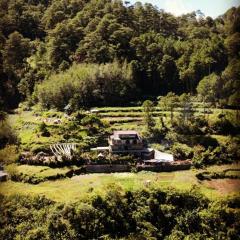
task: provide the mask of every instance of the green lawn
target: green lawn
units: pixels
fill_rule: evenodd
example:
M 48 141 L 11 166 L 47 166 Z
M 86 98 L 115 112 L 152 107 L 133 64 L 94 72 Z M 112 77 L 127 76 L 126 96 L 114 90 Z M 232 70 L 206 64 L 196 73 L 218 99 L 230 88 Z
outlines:
M 125 190 L 135 190 L 148 187 L 161 188 L 174 188 L 180 190 L 190 190 L 197 187 L 204 195 L 210 198 L 217 198 L 222 195 L 216 190 L 210 187 L 203 182 L 199 182 L 195 176 L 197 170 L 188 170 L 186 171 L 181 171 L 166 173 L 165 172 L 159 173 L 146 172 L 132 173 L 123 173 L 101 174 L 90 174 L 75 176 L 71 178 L 67 178 L 53 181 L 42 182 L 36 185 L 26 183 L 7 181 L 9 182 L 0 183 L 0 193 L 8 195 L 13 193 L 18 194 L 22 194 L 45 195 L 46 197 L 59 202 L 73 202 L 86 199 L 96 194 L 104 194 L 109 189 L 113 187 L 119 187 Z M 44 167 L 38 167 L 37 170 L 31 170 L 36 172 L 41 170 L 40 174 L 50 173 L 50 171 Z M 24 165 L 24 171 L 26 172 L 30 171 L 30 167 L 28 170 Z
M 238 170 L 231 170 L 226 172 L 226 176 L 234 176 L 240 178 L 240 170 L 236 171 Z
M 53 168 L 46 166 L 39 166 L 27 165 L 23 164 L 23 165 L 16 166 L 15 170 L 16 168 L 17 173 L 29 176 L 44 177 L 54 176 L 58 174 L 65 174 L 71 170 L 77 168 L 76 166 L 60 168 Z
M 213 172 L 217 172 L 222 171 L 229 169 L 240 169 L 240 164 L 229 164 L 225 165 L 214 165 L 207 168 L 207 171 Z

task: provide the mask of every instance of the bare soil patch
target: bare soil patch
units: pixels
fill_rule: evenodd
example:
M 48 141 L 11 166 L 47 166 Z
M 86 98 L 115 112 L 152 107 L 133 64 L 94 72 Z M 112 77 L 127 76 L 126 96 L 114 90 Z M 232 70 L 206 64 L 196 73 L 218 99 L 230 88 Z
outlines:
M 217 190 L 220 194 L 225 195 L 227 194 L 238 193 L 240 194 L 240 179 L 213 179 L 209 181 L 204 181 L 207 187 Z

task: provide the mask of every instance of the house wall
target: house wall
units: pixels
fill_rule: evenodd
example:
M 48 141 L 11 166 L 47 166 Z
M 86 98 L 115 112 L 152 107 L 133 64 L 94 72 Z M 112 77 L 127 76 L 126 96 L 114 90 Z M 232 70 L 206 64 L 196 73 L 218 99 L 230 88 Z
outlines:
M 113 151 L 116 150 L 126 150 L 126 148 L 127 146 L 128 150 L 141 150 L 143 149 L 143 145 L 141 144 L 122 144 L 120 145 L 111 145 L 111 147 Z

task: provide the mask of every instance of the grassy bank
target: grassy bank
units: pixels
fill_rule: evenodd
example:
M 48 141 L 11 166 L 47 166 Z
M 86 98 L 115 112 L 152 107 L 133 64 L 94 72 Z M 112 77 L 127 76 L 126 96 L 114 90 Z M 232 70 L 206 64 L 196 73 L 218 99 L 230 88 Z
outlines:
M 183 191 L 193 189 L 197 189 L 207 197 L 215 199 L 238 193 L 240 189 L 233 179 L 231 184 L 236 185 L 225 195 L 221 188 L 220 192 L 217 187 L 215 188 L 209 185 L 207 181 L 199 181 L 195 175 L 203 170 L 186 170 L 188 171 L 183 171 L 164 173 L 166 172 L 156 173 L 149 172 L 129 173 L 96 174 L 88 174 L 76 176 L 69 178 L 61 179 L 53 181 L 47 181 L 34 185 L 28 183 L 8 181 L 4 183 L 0 183 L 0 193 L 5 195 L 18 194 L 43 195 L 55 201 L 62 202 L 73 202 L 86 199 L 97 194 L 102 195 L 113 186 L 116 186 L 125 190 L 135 190 L 147 188 L 155 188 L 162 189 L 171 188 Z M 31 171 L 31 174 L 38 174 L 39 176 L 49 174 L 54 174 L 57 170 L 51 170 L 47 169 L 40 173 L 38 167 L 33 166 L 30 168 L 37 168 Z M 221 171 L 234 168 L 239 169 L 239 166 L 226 165 L 224 166 L 219 166 L 219 168 L 215 166 L 215 170 L 217 169 Z M 225 184 L 224 188 L 228 188 L 227 184 Z M 66 169 L 62 169 L 62 171 L 66 171 Z M 210 171 L 213 168 L 209 168 Z M 26 174 L 26 169 L 24 171 Z

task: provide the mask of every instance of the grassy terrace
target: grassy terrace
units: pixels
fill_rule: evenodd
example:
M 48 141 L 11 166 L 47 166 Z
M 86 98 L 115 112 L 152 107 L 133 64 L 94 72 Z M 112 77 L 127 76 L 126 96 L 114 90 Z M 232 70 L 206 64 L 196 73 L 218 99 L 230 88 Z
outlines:
M 39 183 L 34 185 L 29 183 L 9 181 L 0 184 L 0 193 L 7 195 L 14 193 L 21 194 L 42 195 L 59 202 L 74 202 L 80 199 L 87 199 L 97 193 L 104 194 L 106 190 L 115 186 L 127 190 L 134 190 L 148 187 L 163 188 L 175 188 L 181 190 L 190 190 L 197 187 L 206 197 L 213 198 L 224 197 L 230 194 L 235 194 L 239 191 L 240 179 L 214 179 L 210 181 L 199 181 L 195 175 L 202 170 L 193 170 L 165 173 L 154 173 L 150 172 L 128 173 L 98 174 L 90 174 L 75 176 L 70 178 L 65 175 L 71 169 L 67 168 L 53 168 L 42 166 L 34 166 L 20 165 L 16 167 L 17 172 L 32 179 L 42 179 Z M 10 115 L 9 121 L 15 128 L 18 133 L 22 149 L 33 149 L 43 145 L 49 148 L 49 144 L 61 141 L 67 141 L 63 139 L 62 129 L 68 121 L 62 113 L 51 111 L 47 112 L 43 112 L 37 115 L 32 112 L 26 112 L 24 111 L 17 114 Z M 141 133 L 144 129 L 142 107 L 117 107 L 111 108 L 99 108 L 99 116 L 104 120 L 108 121 L 110 130 L 136 130 Z M 36 131 L 39 125 L 44 119 L 49 119 L 52 121 L 46 122 L 48 129 L 51 135 L 50 137 L 37 136 Z M 154 117 L 157 123 L 159 120 L 159 116 L 164 116 L 164 121 L 167 125 L 170 121 L 170 112 L 162 111 L 159 107 L 155 107 Z M 203 171 L 222 171 L 231 168 L 228 174 L 233 174 L 239 176 L 239 171 L 233 169 L 236 167 L 228 166 L 214 166 L 206 169 Z M 218 114 L 223 111 L 220 109 L 210 109 L 209 119 L 216 119 Z M 223 135 L 210 135 L 219 142 L 224 143 L 228 137 Z M 75 131 L 84 138 L 87 134 L 80 125 Z M 196 104 L 196 115 L 203 114 L 203 109 L 200 105 Z M 49 177 L 57 176 L 57 174 L 63 174 L 64 178 L 49 181 Z M 53 119 L 60 119 L 63 121 L 59 124 L 53 124 Z M 232 114 L 232 110 L 224 110 L 225 113 Z M 178 115 L 180 109 L 174 112 L 174 116 Z M 2 156 L 6 151 L 2 150 Z M 236 168 L 240 169 L 238 165 Z
M 99 112 L 99 116 L 103 119 L 111 122 L 112 123 L 117 123 L 138 122 L 142 120 L 143 116 L 142 107 L 106 107 L 102 108 L 97 108 Z M 222 113 L 223 110 L 218 108 L 206 108 L 207 113 L 206 114 L 212 121 L 217 119 L 218 114 Z M 155 107 L 155 111 L 153 112 L 153 116 L 157 119 L 160 117 L 166 117 L 168 120 L 170 117 L 170 112 L 161 110 L 159 107 Z M 198 115 L 203 115 L 204 113 L 204 108 L 196 102 L 196 108 L 194 108 L 196 117 Z M 182 109 L 180 108 L 176 108 L 174 112 L 174 116 L 178 116 Z M 234 112 L 234 110 L 226 109 L 224 109 L 224 113 L 232 115 Z
M 22 148 L 27 150 L 29 149 L 33 150 L 40 146 L 47 146 L 53 143 L 64 141 L 63 134 L 65 132 L 64 127 L 68 124 L 68 120 L 65 118 L 64 113 L 51 110 L 47 112 L 20 111 L 16 114 L 9 115 L 9 121 L 16 129 L 20 139 Z M 138 130 L 141 134 L 144 129 L 144 127 L 142 107 L 105 107 L 101 108 L 97 108 L 99 111 L 98 116 L 103 120 L 109 123 L 111 132 L 113 130 Z M 161 115 L 167 127 L 170 123 L 170 111 L 161 111 L 160 107 L 155 107 L 154 116 L 157 124 L 160 120 Z M 36 133 L 39 126 L 44 120 L 49 120 L 46 124 L 50 133 L 51 133 L 50 137 L 45 137 L 37 135 Z M 222 109 L 218 109 L 210 108 L 208 116 L 209 121 L 213 121 L 217 119 L 218 114 L 222 112 Z M 196 110 L 195 115 L 203 114 L 203 110 L 202 103 L 198 103 L 194 103 Z M 224 143 L 228 136 L 220 135 L 212 135 L 213 138 L 217 139 L 218 142 Z M 78 136 L 80 136 L 83 138 L 87 135 L 86 131 L 79 126 L 76 130 Z M 224 109 L 224 114 L 233 114 L 233 110 Z M 61 119 L 61 124 L 55 124 L 53 123 L 55 119 Z M 175 109 L 178 110 L 174 112 L 174 116 L 179 115 L 181 109 Z
M 46 177 L 55 176 L 58 174 L 65 174 L 69 171 L 77 168 L 74 166 L 70 167 L 58 168 L 53 168 L 46 166 L 42 166 L 24 165 L 25 164 L 17 166 L 16 165 L 16 170 L 17 172 L 30 177 L 38 177 L 42 178 Z M 9 165 L 10 167 L 12 166 L 10 165 Z
M 96 194 L 104 194 L 109 188 L 118 187 L 127 190 L 134 190 L 151 187 L 158 188 L 175 188 L 182 191 L 189 190 L 196 188 L 203 194 L 208 197 L 213 199 L 239 193 L 240 187 L 240 179 L 216 179 L 209 181 L 198 181 L 195 175 L 201 170 L 187 170 L 187 171 L 152 173 L 154 172 L 124 173 L 100 174 L 90 174 L 75 176 L 71 178 L 67 178 L 53 181 L 48 181 L 42 182 L 36 185 L 26 183 L 9 181 L 8 182 L 0 183 L 0 193 L 7 195 L 15 193 L 16 194 L 28 194 L 35 195 L 39 194 L 58 202 L 73 202 L 86 199 Z M 39 176 L 53 174 L 66 171 L 67 169 L 51 169 L 44 167 L 24 166 L 20 166 L 18 170 L 27 174 Z M 225 165 L 223 166 L 216 166 L 208 168 L 209 171 L 222 171 L 228 169 L 235 169 L 235 171 L 231 174 L 240 174 L 237 170 L 240 166 L 234 165 Z

